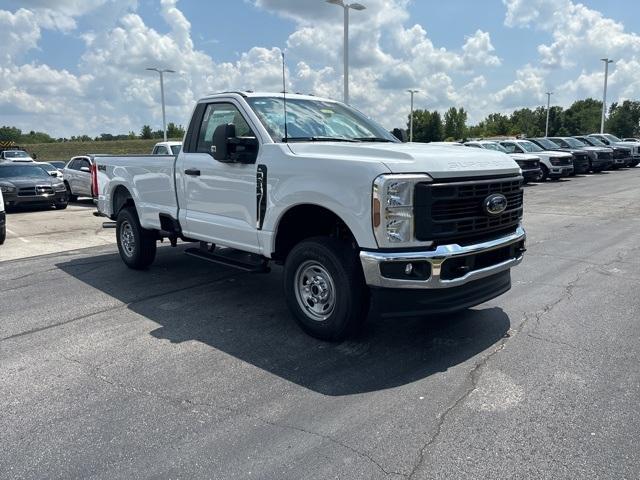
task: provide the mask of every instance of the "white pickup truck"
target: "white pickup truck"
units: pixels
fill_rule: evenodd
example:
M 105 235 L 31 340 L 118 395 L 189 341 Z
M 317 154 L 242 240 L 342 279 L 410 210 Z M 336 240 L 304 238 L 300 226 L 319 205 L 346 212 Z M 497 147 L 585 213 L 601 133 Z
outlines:
M 371 307 L 382 316 L 419 315 L 463 310 L 491 299 L 511 289 L 510 268 L 522 262 L 526 235 L 522 227 L 523 199 L 521 170 L 511 158 L 496 151 L 400 142 L 368 117 L 341 103 L 313 96 L 289 95 L 284 99 L 282 94 L 231 92 L 208 96 L 198 101 L 178 156 L 98 156 L 92 169 L 93 190 L 99 214 L 115 221 L 118 248 L 123 261 L 133 269 L 147 268 L 153 261 L 158 240 L 201 242 L 185 253 L 210 261 L 255 272 L 266 272 L 271 262 L 283 265 L 284 293 L 289 307 L 302 329 L 319 339 L 340 340 L 358 330 Z

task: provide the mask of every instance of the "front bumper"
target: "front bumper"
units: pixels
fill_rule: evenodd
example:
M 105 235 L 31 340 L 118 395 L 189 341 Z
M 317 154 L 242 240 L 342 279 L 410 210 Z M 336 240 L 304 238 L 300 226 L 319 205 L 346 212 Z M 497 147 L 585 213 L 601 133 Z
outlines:
M 526 233 L 520 225 L 513 234 L 473 245 L 461 246 L 455 244 L 438 246 L 435 250 L 402 252 L 360 251 L 360 257 L 366 283 L 371 287 L 398 289 L 444 289 L 456 287 L 506 271 L 520 263 L 523 258 Z M 419 265 L 427 263 L 430 268 L 427 278 L 399 278 L 397 274 L 391 277 L 382 274 L 382 269 L 390 264 L 398 264 L 403 266 L 409 263 Z M 493 254 L 498 261 L 487 266 Z M 455 265 L 456 269 L 448 268 Z
M 526 182 L 539 180 L 542 176 L 542 172 L 540 168 L 535 168 L 531 169 L 521 169 L 523 178 Z
M 64 203 L 67 199 L 67 191 L 62 191 L 46 195 L 23 196 L 19 196 L 15 194 L 5 194 L 4 198 L 5 206 L 11 207 L 33 205 L 52 205 L 56 203 Z
M 549 171 L 549 176 L 557 178 L 569 176 L 574 173 L 574 167 L 572 166 L 552 166 Z

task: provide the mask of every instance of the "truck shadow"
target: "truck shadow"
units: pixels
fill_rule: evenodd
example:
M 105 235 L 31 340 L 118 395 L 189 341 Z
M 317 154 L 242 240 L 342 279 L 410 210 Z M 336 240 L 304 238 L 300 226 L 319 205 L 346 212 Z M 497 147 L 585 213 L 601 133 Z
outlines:
M 125 303 L 128 309 L 161 325 L 150 333 L 155 339 L 177 343 L 195 340 L 303 387 L 329 396 L 339 396 L 387 389 L 407 384 L 446 370 L 466 361 L 500 341 L 509 331 L 510 319 L 501 308 L 479 308 L 457 314 L 425 318 L 381 319 L 371 315 L 364 330 L 358 338 L 337 344 L 318 341 L 301 332 L 287 310 L 281 290 L 281 270 L 277 269 L 269 275 L 250 275 L 192 259 L 168 248 L 161 248 L 154 266 L 147 272 L 137 272 L 126 269 L 114 253 L 90 259 L 98 267 L 87 269 L 87 258 L 59 264 L 59 268 L 88 285 Z

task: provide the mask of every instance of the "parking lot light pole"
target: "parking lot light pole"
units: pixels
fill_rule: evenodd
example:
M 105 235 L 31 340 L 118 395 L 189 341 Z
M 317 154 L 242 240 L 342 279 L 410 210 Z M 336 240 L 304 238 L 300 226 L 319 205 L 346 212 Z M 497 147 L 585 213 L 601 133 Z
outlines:
M 326 0 L 327 3 L 337 5 L 342 7 L 344 11 L 344 22 L 343 33 L 344 37 L 343 46 L 343 77 L 344 87 L 343 100 L 345 104 L 349 104 L 349 87 L 348 83 L 349 75 L 348 65 L 349 59 L 349 48 L 348 44 L 349 34 L 349 10 L 352 9 L 360 11 L 365 9 L 366 7 L 359 3 L 352 3 L 350 4 L 346 3 L 342 0 Z
M 410 90 L 406 90 L 410 93 L 411 100 L 410 113 L 410 121 L 409 138 L 409 142 L 413 142 L 413 130 L 414 102 L 414 94 L 418 93 L 420 91 L 416 89 L 408 89 Z
M 554 92 L 546 92 L 547 98 L 547 105 L 546 122 L 545 133 L 545 137 L 548 137 L 549 124 L 550 108 L 550 98 L 553 93 Z
M 165 111 L 165 99 L 164 94 L 163 73 L 175 73 L 175 71 L 170 69 L 161 69 L 153 67 L 149 67 L 151 68 L 146 68 L 146 70 L 158 72 L 160 77 L 161 98 L 162 108 L 163 130 L 163 136 L 165 143 L 167 140 L 166 118 Z
M 601 59 L 605 64 L 604 82 L 603 97 L 603 101 L 602 110 L 601 123 L 600 134 L 604 134 L 604 127 L 606 112 L 606 102 L 607 92 L 608 70 L 609 64 L 615 61 L 608 58 L 603 58 Z

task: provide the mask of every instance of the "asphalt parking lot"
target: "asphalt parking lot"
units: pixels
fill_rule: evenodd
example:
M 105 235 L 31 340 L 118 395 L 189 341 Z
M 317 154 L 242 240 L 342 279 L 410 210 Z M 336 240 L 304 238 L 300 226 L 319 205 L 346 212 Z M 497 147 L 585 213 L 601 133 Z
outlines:
M 74 205 L 63 211 L 17 213 L 8 215 L 9 238 L 0 251 L 0 444 L 0 478 L 212 478 L 219 479 L 538 478 L 637 478 L 640 467 L 640 368 L 640 168 L 525 187 L 525 224 L 529 237 L 525 262 L 513 271 L 513 289 L 502 297 L 458 315 L 394 320 L 371 318 L 362 337 L 340 344 L 321 343 L 299 332 L 282 300 L 280 269 L 267 276 L 246 274 L 194 260 L 169 247 L 161 248 L 155 265 L 146 273 L 127 270 L 118 257 L 111 229 L 103 233 L 87 205 Z M 61 216 L 54 235 L 40 235 L 40 221 Z

